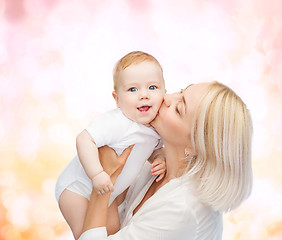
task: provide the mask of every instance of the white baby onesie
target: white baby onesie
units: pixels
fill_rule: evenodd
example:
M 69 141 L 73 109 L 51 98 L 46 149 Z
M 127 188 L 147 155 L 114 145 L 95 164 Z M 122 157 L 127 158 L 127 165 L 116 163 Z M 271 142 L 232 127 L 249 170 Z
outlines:
M 118 108 L 100 115 L 96 117 L 86 129 L 93 139 L 97 147 L 99 147 L 107 145 L 115 150 L 118 155 L 122 153 L 124 149 L 133 144 L 135 144 L 133 149 L 121 173 L 116 180 L 113 193 L 111 193 L 109 205 L 113 202 L 114 199 L 128 187 L 130 186 L 141 170 L 145 161 L 149 158 L 154 150 L 162 147 L 161 137 L 156 133 L 153 127 L 147 127 L 130 120 L 126 117 L 124 115 L 119 108 Z M 59 177 L 56 186 L 55 193 L 57 201 L 58 201 L 61 194 L 67 187 L 76 182 L 82 183 L 87 193 L 83 196 L 89 199 L 93 186 L 91 181 L 86 174 L 77 156 L 76 156 L 65 168 Z

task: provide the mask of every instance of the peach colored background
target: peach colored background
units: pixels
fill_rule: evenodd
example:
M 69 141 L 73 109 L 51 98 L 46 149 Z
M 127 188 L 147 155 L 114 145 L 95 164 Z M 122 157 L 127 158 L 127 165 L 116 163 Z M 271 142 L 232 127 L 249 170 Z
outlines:
M 215 79 L 224 83 L 233 88 L 247 104 L 252 114 L 254 125 L 253 159 L 254 173 L 254 188 L 251 197 L 238 209 L 224 215 L 224 240 L 275 240 L 282 239 L 282 128 L 282 76 L 282 4 L 280 0 L 162 0 L 103 0 L 0 0 L 0 240 L 62 240 L 71 239 L 71 234 L 58 209 L 54 194 L 54 185 L 59 174 L 67 163 L 75 155 L 75 137 L 87 125 L 94 115 L 115 107 L 111 94 L 112 88 L 112 69 L 116 61 L 131 50 L 141 50 L 149 52 L 157 58 L 163 66 L 168 92 L 177 91 L 191 83 Z

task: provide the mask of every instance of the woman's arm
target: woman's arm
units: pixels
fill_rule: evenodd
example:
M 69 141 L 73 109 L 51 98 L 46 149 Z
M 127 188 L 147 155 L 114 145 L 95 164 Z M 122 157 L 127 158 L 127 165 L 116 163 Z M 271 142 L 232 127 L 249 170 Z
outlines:
M 89 229 L 100 227 L 105 227 L 106 225 L 108 205 L 109 201 L 110 193 L 102 195 L 98 195 L 94 190 L 92 192 L 88 206 L 87 212 L 83 227 L 83 232 Z M 99 155 L 101 163 L 105 170 L 110 176 L 113 183 L 114 184 L 118 176 L 121 172 L 126 161 L 132 150 L 133 146 L 128 147 L 130 148 L 125 149 L 121 156 L 117 156 L 114 150 L 106 146 L 99 149 Z

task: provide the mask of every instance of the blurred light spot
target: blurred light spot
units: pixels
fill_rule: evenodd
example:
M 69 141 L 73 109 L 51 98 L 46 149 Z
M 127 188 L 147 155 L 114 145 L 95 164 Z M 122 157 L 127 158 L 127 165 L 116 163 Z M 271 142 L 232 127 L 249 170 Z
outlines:
M 7 239 L 12 240 L 22 240 L 21 234 L 19 230 L 16 226 L 13 226 L 9 224 L 5 224 L 7 225 L 1 226 L 0 233 L 1 233 L 0 236 L 4 236 L 3 237 L 2 239 L 9 240 Z
M 10 203 L 8 205 L 7 218 L 13 225 L 22 230 L 26 230 L 29 228 L 30 224 L 30 217 L 29 217 L 31 209 L 33 204 L 30 198 L 27 194 L 22 194 L 24 195 L 16 195 L 14 198 L 10 199 Z
M 23 5 L 23 1 L 25 0 L 9 1 L 10 0 L 6 1 L 6 8 L 5 15 L 7 19 L 8 20 L 12 22 L 18 21 L 22 19 L 25 15 L 25 11 Z
M 86 115 L 86 114 L 89 110 L 89 103 L 86 98 L 76 96 L 75 93 L 70 93 L 66 95 L 64 101 L 65 99 L 65 107 L 67 111 L 69 117 L 74 118 L 78 118 L 78 119 Z M 98 105 L 98 102 L 97 103 Z
M 53 119 L 58 111 L 58 109 L 57 104 L 53 101 L 50 100 L 44 103 L 42 108 L 41 109 L 41 113 L 45 118 L 49 119 Z
M 42 189 L 44 194 L 48 195 L 52 195 L 53 196 L 56 183 L 57 180 L 52 178 L 51 178 L 44 180 L 44 181 L 42 185 Z
M 32 78 L 32 79 L 37 76 L 39 72 L 38 61 L 37 62 L 34 58 L 28 57 L 23 57 L 18 60 L 18 66 L 19 74 L 20 74 L 24 77 L 28 78 Z
M 1 187 L 5 187 L 9 188 L 15 186 L 16 184 L 16 177 L 14 172 L 6 170 L 2 170 L 1 172 L 0 170 L 0 185 Z M 1 196 L 3 200 L 4 199 L 7 197 L 7 192 L 2 192 Z
M 57 1 L 58 0 L 45 0 L 41 1 L 25 0 L 25 4 L 24 2 L 25 8 L 28 14 L 34 17 L 36 17 L 40 18 L 43 16 L 45 17 L 48 13 L 51 8 Z
M 52 142 L 56 144 L 61 145 L 65 144 L 69 142 L 71 138 L 71 134 L 70 130 L 66 125 L 60 124 L 56 124 L 52 126 L 51 126 L 48 131 L 48 135 Z
M 4 47 L 5 46 L 1 44 L 0 47 L 0 64 L 4 64 L 8 59 L 8 54 L 7 49 Z M 0 10 L 1 12 L 1 8 Z
M 252 193 L 250 197 L 247 201 L 255 206 L 258 206 L 263 209 L 267 210 L 268 213 L 272 213 L 269 215 L 272 217 L 275 215 L 280 216 L 278 217 L 282 216 L 282 205 L 281 207 L 282 198 L 281 193 L 279 193 L 278 189 L 275 188 L 269 179 L 257 179 L 254 183 L 253 189 Z M 262 211 L 259 213 L 264 215 Z
M 18 139 L 17 146 L 17 150 L 18 154 L 24 157 L 28 160 L 33 161 L 39 149 L 40 143 L 40 133 L 38 127 L 34 125 L 30 124 L 24 126 L 19 134 Z
M 278 69 L 282 70 L 282 50 L 279 50 L 275 49 L 277 50 L 272 50 L 268 52 L 267 57 L 267 62 L 271 68 L 280 68 Z
M 68 231 L 66 231 L 62 233 L 61 234 L 56 236 L 54 240 L 69 240 L 73 238 L 73 236 L 70 230 Z
M 26 106 L 26 107 L 20 110 L 20 115 L 19 113 L 21 120 L 22 118 L 23 125 L 26 124 L 29 126 L 32 125 L 33 128 L 37 128 L 40 123 L 40 122 L 42 119 L 42 115 L 41 110 L 42 112 L 42 107 L 40 106 L 37 107 L 33 106 Z
M 3 190 L 1 194 L 2 201 L 4 206 L 5 206 L 6 209 L 8 209 L 13 206 L 12 205 L 13 200 L 17 198 L 17 194 L 15 190 L 11 189 L 6 189 L 8 190 Z
M 5 133 L 5 128 L 3 123 L 1 119 L 0 120 L 0 141 L 1 143 L 4 139 Z
M 50 95 L 60 90 L 60 75 L 58 69 L 54 68 L 48 68 L 40 73 L 36 78 L 34 81 L 31 91 L 32 95 L 37 99 L 42 99 L 50 97 Z
M 1 0 L 0 3 L 0 18 L 1 18 L 5 10 L 5 0 Z
M 254 122 L 260 122 L 264 120 L 266 116 L 269 109 L 268 109 L 266 93 L 264 89 L 261 85 L 251 82 L 246 79 L 244 80 L 246 81 L 238 82 L 240 85 L 240 89 L 238 89 L 238 91 L 240 96 L 246 104 L 251 113 Z
M 270 135 L 270 132 L 266 129 L 262 123 L 257 122 L 253 122 L 253 147 L 252 151 L 253 155 L 253 159 L 256 161 L 267 161 L 269 156 L 269 152 L 264 150 L 267 146 L 268 150 L 270 147 L 266 141 L 264 140 L 269 139 Z M 250 113 L 253 115 L 254 115 L 252 112 Z
M 41 226 L 38 231 L 38 239 L 43 240 L 53 240 L 54 238 L 54 230 L 51 228 L 47 226 Z

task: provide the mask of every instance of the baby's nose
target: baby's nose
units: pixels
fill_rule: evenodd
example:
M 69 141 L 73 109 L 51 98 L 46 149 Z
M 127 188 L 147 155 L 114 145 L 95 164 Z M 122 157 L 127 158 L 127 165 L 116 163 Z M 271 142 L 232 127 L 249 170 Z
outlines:
M 148 91 L 144 90 L 140 90 L 142 91 L 139 91 L 139 98 L 142 99 L 148 99 L 149 97 L 149 95 Z

